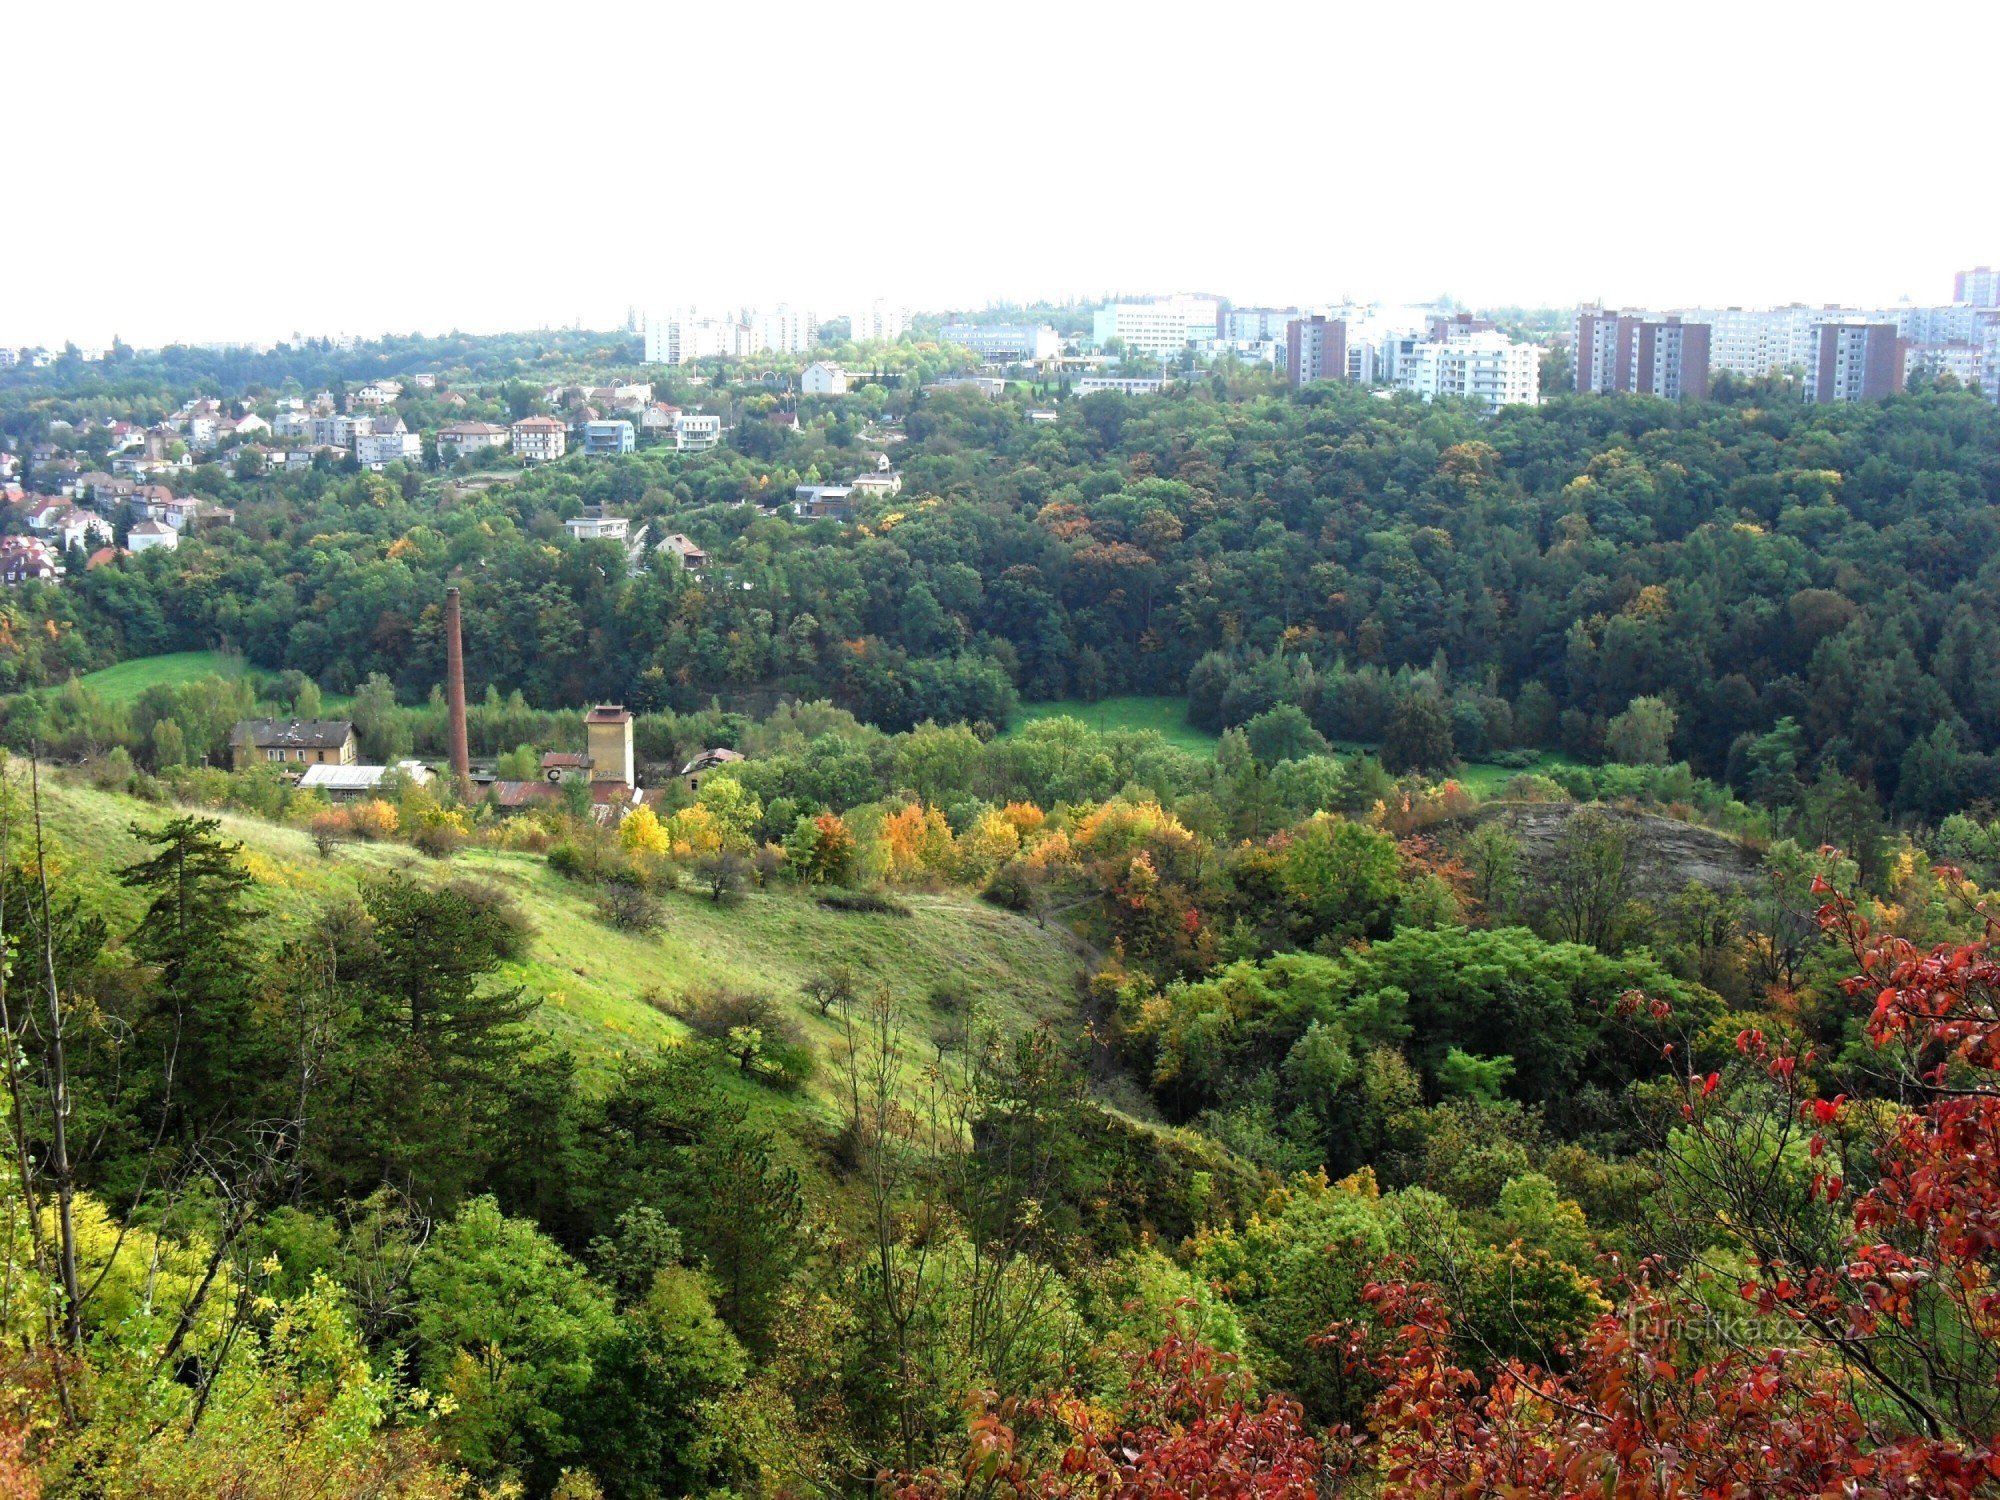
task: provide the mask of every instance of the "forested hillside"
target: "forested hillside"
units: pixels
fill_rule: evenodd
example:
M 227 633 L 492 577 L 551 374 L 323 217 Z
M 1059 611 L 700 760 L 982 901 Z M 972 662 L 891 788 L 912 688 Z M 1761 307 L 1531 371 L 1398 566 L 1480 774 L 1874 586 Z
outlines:
M 96 570 L 59 591 L 12 596 L 4 671 L 17 687 L 128 657 L 229 643 L 260 667 L 297 669 L 344 693 L 379 671 L 405 699 L 425 697 L 443 675 L 438 606 L 447 577 L 463 583 L 474 695 L 490 683 L 548 708 L 602 698 L 682 711 L 743 694 L 830 695 L 891 730 L 929 718 L 1004 721 L 1016 700 L 1189 690 L 1197 723 L 1230 724 L 1293 700 L 1328 739 L 1374 741 L 1413 691 L 1444 697 L 1457 755 L 1530 745 L 1601 757 L 1609 724 L 1637 699 L 1661 698 L 1673 711 L 1665 756 L 1769 801 L 1792 798 L 1797 780 L 1831 765 L 1896 809 L 1935 818 L 1997 790 L 1995 500 L 2000 497 L 2000 414 L 1973 395 L 1939 391 L 1863 407 L 1805 408 L 1779 390 L 1739 389 L 1706 406 L 1572 398 L 1490 420 L 1341 388 L 1280 398 L 1243 376 L 1164 399 L 1087 398 L 1055 424 L 1026 422 L 1022 401 L 877 389 L 792 431 L 762 419 L 772 397 L 745 399 L 733 451 L 572 462 L 474 493 L 411 472 L 240 480 L 197 469 L 196 486 L 239 504 L 244 524 L 185 550 Z M 559 524 L 587 502 L 696 538 L 715 561 L 700 579 L 662 566 L 629 573 L 616 543 L 572 543 Z M 850 526 L 766 514 L 800 481 L 851 475 L 888 451 L 903 473 L 904 490 Z

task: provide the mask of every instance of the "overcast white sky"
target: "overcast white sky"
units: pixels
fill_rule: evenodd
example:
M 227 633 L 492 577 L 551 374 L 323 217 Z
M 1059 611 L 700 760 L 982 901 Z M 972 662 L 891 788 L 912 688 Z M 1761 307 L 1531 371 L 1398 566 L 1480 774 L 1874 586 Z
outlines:
M 1826 3 L 1225 5 L 962 4 L 330 5 L 214 9 L 15 0 L 4 28 L 10 172 L 0 245 L 0 344 L 130 342 L 618 324 L 629 306 L 794 302 L 829 318 L 876 294 L 931 309 L 1012 298 L 1202 289 L 1244 302 L 1454 296 L 1476 304 L 1948 300 L 1953 270 L 2000 260 L 1999 120 L 1992 83 L 2000 4 L 1911 1 L 1857 8 Z

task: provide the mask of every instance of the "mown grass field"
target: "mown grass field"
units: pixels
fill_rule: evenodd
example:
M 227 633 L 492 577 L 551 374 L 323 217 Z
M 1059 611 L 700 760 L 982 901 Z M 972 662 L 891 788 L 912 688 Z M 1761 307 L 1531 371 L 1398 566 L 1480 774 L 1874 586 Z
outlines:
M 1186 701 L 1183 697 L 1167 695 L 1123 695 L 1088 702 L 1079 699 L 1051 701 L 1021 705 L 1007 733 L 1013 734 L 1032 722 L 1055 717 L 1070 716 L 1099 731 L 1130 730 L 1155 730 L 1176 747 L 1201 756 L 1212 753 L 1220 737 L 1189 725 L 1186 720 Z
M 260 690 L 266 689 L 275 674 L 247 667 L 240 656 L 216 651 L 190 651 L 135 658 L 82 676 L 77 680 L 107 702 L 125 705 L 135 702 L 147 688 L 160 683 L 179 685 L 212 676 L 234 679 L 248 675 Z M 322 692 L 323 713 L 340 712 L 353 702 L 351 695 Z
M 78 681 L 107 702 L 126 704 L 136 701 L 147 688 L 158 683 L 182 684 L 210 676 L 233 678 L 243 676 L 245 669 L 242 657 L 212 651 L 189 651 L 132 659 L 82 676 Z
M 808 976 L 838 962 L 850 965 L 864 988 L 887 989 L 904 1021 L 913 1064 L 930 1060 L 929 1039 L 945 1018 L 931 1005 L 931 990 L 949 977 L 963 981 L 983 1012 L 1008 1031 L 1073 1014 L 1082 960 L 1073 938 L 956 893 L 902 895 L 908 916 L 836 912 L 788 889 L 748 893 L 735 905 L 717 905 L 693 890 L 665 894 L 666 924 L 656 935 L 621 932 L 597 920 L 590 889 L 553 873 L 541 855 L 474 849 L 441 864 L 393 844 L 350 844 L 324 860 L 302 832 L 226 812 L 217 816 L 227 837 L 241 842 L 262 903 L 287 930 L 300 930 L 329 903 L 353 900 L 367 875 L 400 872 L 424 880 L 466 878 L 497 886 L 513 897 L 534 928 L 527 958 L 502 970 L 498 982 L 520 984 L 543 1001 L 539 1022 L 574 1054 L 586 1075 L 603 1082 L 624 1057 L 646 1052 L 687 1034 L 670 1012 L 675 997 L 702 985 L 756 989 L 782 1001 L 826 1059 L 837 1028 L 805 1005 L 799 987 Z M 114 876 L 143 852 L 131 825 L 158 826 L 177 811 L 50 778 L 43 782 L 46 825 L 70 878 L 112 925 L 115 943 L 140 915 L 141 904 Z M 830 1098 L 832 1082 L 823 1066 L 818 1095 Z
M 1060 700 L 1022 705 L 1006 734 L 1017 734 L 1026 724 L 1058 716 L 1074 717 L 1095 730 L 1156 730 L 1174 746 L 1199 756 L 1212 754 L 1220 738 L 1186 723 L 1184 698 L 1164 695 L 1129 695 L 1105 698 L 1094 703 L 1077 700 Z M 1518 768 L 1473 761 L 1464 762 L 1451 776 L 1476 797 L 1492 797 L 1513 777 L 1579 764 L 1561 752 L 1542 751 L 1531 767 Z M 1343 755 L 1371 753 L 1378 747 L 1372 742 L 1339 741 L 1333 747 Z

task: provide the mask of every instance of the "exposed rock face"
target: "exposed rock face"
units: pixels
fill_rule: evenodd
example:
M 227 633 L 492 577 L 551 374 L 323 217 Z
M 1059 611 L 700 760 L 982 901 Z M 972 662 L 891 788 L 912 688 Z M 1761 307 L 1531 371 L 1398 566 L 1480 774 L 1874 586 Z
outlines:
M 1761 856 L 1726 835 L 1667 817 L 1606 806 L 1599 810 L 1631 831 L 1630 871 L 1634 896 L 1653 903 L 1671 897 L 1693 881 L 1716 891 L 1747 886 L 1755 880 L 1761 867 Z M 1543 866 L 1553 855 L 1556 842 L 1568 820 L 1592 804 L 1550 803 L 1546 804 L 1505 804 L 1482 809 L 1480 819 L 1499 819 L 1520 841 L 1529 867 Z

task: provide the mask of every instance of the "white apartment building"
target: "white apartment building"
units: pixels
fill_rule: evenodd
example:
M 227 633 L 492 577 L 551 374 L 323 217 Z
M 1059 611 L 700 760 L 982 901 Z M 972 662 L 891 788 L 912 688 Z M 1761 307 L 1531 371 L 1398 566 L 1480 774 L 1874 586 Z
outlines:
M 1796 369 L 1808 369 L 1816 355 L 1818 325 L 1847 316 L 1841 310 L 1792 305 L 1767 309 L 1741 308 L 1680 309 L 1679 314 L 1685 323 L 1706 323 L 1710 328 L 1710 372 L 1726 371 L 1752 379 Z
M 1979 385 L 1984 389 L 1984 350 L 1981 343 L 1966 340 L 1936 343 L 1904 342 L 1903 380 L 1906 386 L 1912 376 L 1921 374 L 1932 379 L 1949 372 L 1964 388 Z
M 1142 302 L 1114 303 L 1093 312 L 1092 343 L 1101 350 L 1113 339 L 1120 340 L 1127 352 L 1159 359 L 1179 358 L 1189 347 L 1205 353 L 1216 341 L 1220 304 L 1218 299 L 1181 295 Z
M 1513 342 L 1498 332 L 1481 332 L 1443 342 L 1416 342 L 1399 362 L 1395 380 L 1400 388 L 1415 393 L 1428 402 L 1443 396 L 1469 400 L 1495 412 L 1507 405 L 1539 403 L 1539 369 L 1541 350 L 1535 345 Z
M 744 320 L 748 333 L 748 353 L 774 352 L 805 353 L 814 347 L 817 337 L 818 322 L 812 310 L 796 310 L 781 302 L 775 309 L 769 311 L 757 310 L 747 313 Z
M 1981 341 L 1982 359 L 1982 388 L 1988 399 L 2000 404 L 2000 315 L 1983 324 Z
M 560 460 L 566 452 L 567 428 L 563 422 L 553 417 L 531 416 L 512 423 L 510 430 L 513 450 L 522 459 L 529 462 Z
M 159 521 L 145 520 L 134 523 L 128 530 L 127 550 L 135 554 L 148 550 L 159 548 L 172 551 L 177 548 L 181 534 L 173 527 Z
M 393 462 L 421 460 L 422 454 L 421 434 L 395 431 L 386 432 L 356 431 L 353 440 L 353 451 L 357 463 L 365 468 L 376 469 Z
M 393 403 L 402 395 L 402 386 L 398 381 L 382 380 L 365 384 L 350 392 L 348 398 L 350 409 L 360 407 L 377 407 Z
M 883 299 L 878 298 L 849 315 L 851 339 L 856 342 L 897 342 L 907 330 L 908 309 L 893 306 Z
M 714 448 L 721 442 L 722 420 L 721 415 L 696 412 L 677 412 L 673 419 L 673 430 L 676 450 L 684 452 L 703 452 Z
M 735 318 L 705 316 L 691 308 L 656 317 L 649 314 L 644 321 L 645 357 L 648 364 L 685 365 L 704 358 L 723 357 L 742 357 L 750 353 L 750 330 Z

